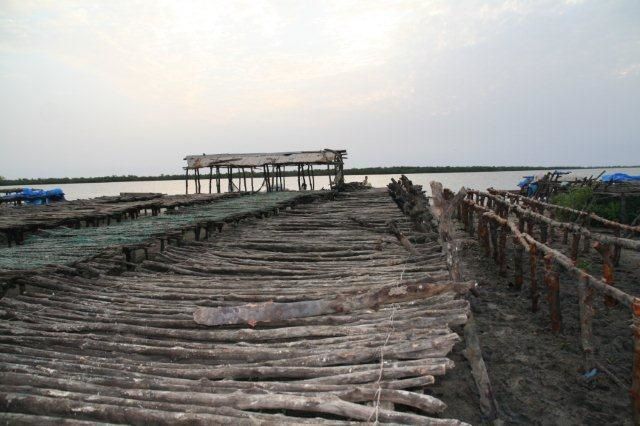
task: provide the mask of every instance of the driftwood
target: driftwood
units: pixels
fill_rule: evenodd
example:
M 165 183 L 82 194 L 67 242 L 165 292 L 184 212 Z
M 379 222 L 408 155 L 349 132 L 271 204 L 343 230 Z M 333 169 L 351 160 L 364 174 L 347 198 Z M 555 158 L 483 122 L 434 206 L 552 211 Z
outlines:
M 498 410 L 493 391 L 481 350 L 479 339 L 477 335 L 475 322 L 471 313 L 469 320 L 465 326 L 464 333 L 466 344 L 466 348 L 463 353 L 470 364 L 471 364 L 473 377 L 480 394 L 480 406 L 484 419 L 488 421 L 493 421 L 498 418 Z
M 384 304 L 404 302 L 433 296 L 446 292 L 464 293 L 475 286 L 474 282 L 464 283 L 452 282 L 448 283 L 409 283 L 386 287 L 379 290 L 348 298 L 344 296 L 338 296 L 334 299 L 287 303 L 277 303 L 271 302 L 224 308 L 199 308 L 193 313 L 195 323 L 212 326 L 235 324 L 247 324 L 254 326 L 259 323 L 284 320 L 295 318 L 310 317 L 333 313 L 348 313 L 355 310 L 371 308 L 377 308 Z

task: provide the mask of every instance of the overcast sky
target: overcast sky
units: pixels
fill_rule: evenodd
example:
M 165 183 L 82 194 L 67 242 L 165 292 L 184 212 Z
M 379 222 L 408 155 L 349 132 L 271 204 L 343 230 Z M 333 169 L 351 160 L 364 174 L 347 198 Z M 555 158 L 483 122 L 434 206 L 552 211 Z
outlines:
M 186 154 L 346 148 L 349 152 L 348 167 L 406 165 L 599 165 L 640 164 L 640 0 L 506 1 L 443 0 L 395 1 L 258 1 L 59 1 L 0 0 L 0 176 L 28 177 L 179 173 Z

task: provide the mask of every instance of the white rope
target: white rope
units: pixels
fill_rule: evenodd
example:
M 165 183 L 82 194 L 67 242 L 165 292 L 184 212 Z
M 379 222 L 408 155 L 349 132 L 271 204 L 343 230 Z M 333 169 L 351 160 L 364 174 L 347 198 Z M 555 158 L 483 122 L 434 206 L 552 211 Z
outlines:
M 379 410 L 381 394 L 382 389 L 381 384 L 383 376 L 384 366 L 384 350 L 387 345 L 391 335 L 395 331 L 394 324 L 394 318 L 398 305 L 393 303 L 391 313 L 389 318 L 391 330 L 389 331 L 383 344 L 380 348 L 380 369 L 378 378 L 376 382 L 377 388 L 374 397 L 374 409 L 368 420 L 370 422 L 373 416 L 373 424 L 379 424 Z M 410 253 L 403 266 L 399 280 L 396 286 L 397 288 L 402 283 L 407 264 L 412 255 Z

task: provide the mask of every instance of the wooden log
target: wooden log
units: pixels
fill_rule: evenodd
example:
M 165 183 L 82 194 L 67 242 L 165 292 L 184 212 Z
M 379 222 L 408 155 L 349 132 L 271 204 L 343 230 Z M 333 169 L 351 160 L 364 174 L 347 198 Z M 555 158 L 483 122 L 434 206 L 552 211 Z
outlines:
M 345 313 L 358 309 L 374 308 L 384 304 L 395 303 L 429 297 L 446 292 L 464 293 L 475 287 L 475 283 L 471 282 L 463 283 L 450 282 L 437 284 L 407 283 L 397 286 L 389 286 L 357 296 L 349 298 L 339 296 L 333 299 L 324 299 L 311 301 L 288 303 L 275 303 L 271 302 L 239 306 L 215 308 L 197 308 L 193 314 L 195 323 L 213 326 L 227 324 L 247 324 L 254 326 L 260 322 L 280 321 L 293 318 L 309 317 L 338 312 Z
M 506 256 L 507 258 L 506 249 L 506 244 L 508 229 L 509 228 L 505 226 L 501 226 L 499 232 L 500 232 L 498 244 L 499 252 L 498 260 L 499 270 L 499 275 L 505 277 L 507 274 L 507 269 Z
M 403 233 L 398 229 L 398 225 L 394 222 L 390 222 L 387 227 L 388 227 L 389 232 L 396 236 L 399 241 L 403 247 L 413 255 L 419 255 L 419 253 L 415 247 Z
M 579 308 L 580 316 L 580 340 L 584 358 L 583 365 L 583 371 L 586 372 L 590 371 L 594 368 L 595 364 L 594 356 L 595 348 L 593 341 L 593 325 L 592 327 L 594 312 L 593 302 L 594 298 L 594 289 L 588 285 L 588 281 L 586 276 L 582 276 L 578 283 Z
M 633 414 L 634 424 L 640 424 L 640 299 L 636 297 L 633 301 L 632 310 L 632 326 L 634 342 L 633 343 L 633 359 L 632 382 L 630 392 Z
M 472 374 L 479 393 L 480 408 L 485 421 L 492 422 L 498 418 L 498 413 L 497 406 L 484 360 L 482 356 L 479 340 L 477 335 L 475 322 L 471 313 L 468 321 L 464 328 L 464 332 L 466 347 L 463 351 L 465 357 L 471 366 Z
M 513 243 L 514 261 L 514 285 L 517 290 L 521 290 L 524 281 L 523 272 L 523 262 L 524 248 L 515 235 L 512 238 Z
M 630 308 L 632 306 L 634 298 L 628 294 L 623 292 L 616 288 L 607 284 L 607 283 L 588 274 L 582 270 L 574 266 L 572 260 L 560 252 L 540 243 L 527 234 L 523 234 L 525 238 L 531 246 L 536 246 L 536 249 L 546 254 L 552 253 L 556 262 L 573 275 L 579 278 L 584 276 L 590 286 Z
M 553 256 L 552 254 L 547 254 L 544 256 L 545 270 L 545 275 L 544 280 L 547 287 L 547 298 L 549 305 L 552 331 L 556 333 L 560 332 L 562 327 L 560 301 L 560 294 L 559 273 L 555 270 Z
M 490 239 L 492 250 L 492 258 L 497 265 L 499 261 L 499 256 L 498 233 L 498 224 L 494 221 L 489 221 L 489 231 Z
M 518 212 L 523 216 L 531 220 L 535 220 L 540 222 L 544 222 L 552 226 L 562 229 L 581 234 L 582 236 L 589 237 L 604 244 L 608 244 L 617 245 L 621 247 L 636 251 L 640 251 L 640 241 L 597 233 L 592 232 L 585 228 L 575 223 L 559 222 L 551 219 L 539 214 L 514 205 L 514 210 Z M 531 231 L 527 233 L 531 235 Z
M 0 392 L 0 408 L 5 412 L 19 412 L 50 416 L 63 416 L 67 417 L 83 415 L 94 420 L 119 423 L 136 424 L 148 424 L 149 422 L 160 425 L 187 424 L 207 424 L 223 422 L 229 422 L 231 417 L 197 413 L 190 413 L 172 412 L 131 407 L 127 407 L 105 404 L 90 404 L 61 397 L 48 397 L 15 393 Z M 252 424 L 248 420 L 247 424 Z
M 577 265 L 579 250 L 579 246 L 581 234 L 574 232 L 572 235 L 571 256 L 571 258 L 574 263 L 574 265 Z
M 537 245 L 532 244 L 529 249 L 530 257 L 530 288 L 531 308 L 532 312 L 537 312 L 538 308 L 538 303 L 539 295 L 537 285 Z
M 595 242 L 593 245 L 594 249 L 599 253 L 602 259 L 603 265 L 603 275 L 602 280 L 608 285 L 614 287 L 614 266 L 613 255 L 611 247 L 609 244 L 603 244 L 599 242 Z M 608 307 L 614 307 L 617 303 L 615 299 L 605 294 L 604 304 Z

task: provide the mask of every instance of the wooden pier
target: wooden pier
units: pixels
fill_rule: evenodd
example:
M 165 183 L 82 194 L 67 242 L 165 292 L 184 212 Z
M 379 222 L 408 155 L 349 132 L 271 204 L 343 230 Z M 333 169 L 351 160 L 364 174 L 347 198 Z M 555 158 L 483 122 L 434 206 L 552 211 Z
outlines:
M 338 424 L 348 422 L 454 425 L 462 424 L 440 399 L 422 392 L 455 366 L 447 356 L 461 337 L 452 329 L 467 323 L 469 304 L 462 296 L 475 285 L 452 276 L 448 263 L 450 257 L 439 241 L 443 233 L 431 225 L 427 212 L 414 207 L 404 215 L 385 190 L 365 190 L 315 197 L 303 194 L 271 216 L 251 214 L 236 216 L 234 221 L 196 241 L 183 241 L 136 265 L 135 270 L 113 274 L 109 259 L 92 258 L 90 275 L 80 264 L 14 280 L 18 290 L 0 299 L 0 396 L 1 418 L 4 422 L 37 424 L 99 422 L 139 424 L 286 423 Z
M 164 211 L 182 207 L 203 204 L 230 197 L 235 197 L 237 194 L 195 194 L 189 195 L 131 194 L 70 201 L 43 206 L 21 206 L 12 208 L 8 207 L 0 208 L 0 235 L 4 237 L 4 244 L 10 245 L 23 243 L 27 234 L 40 229 L 48 229 L 63 226 L 78 228 L 91 226 L 96 227 L 139 217 L 142 213 L 155 216 Z
M 263 190 L 267 192 L 282 191 L 286 189 L 285 179 L 287 167 L 296 168 L 297 184 L 297 190 L 316 190 L 314 167 L 326 167 L 326 175 L 328 179 L 328 188 L 333 189 L 341 187 L 344 183 L 344 161 L 347 157 L 347 150 L 341 150 L 324 149 L 320 151 L 306 151 L 286 152 L 198 155 L 190 155 L 183 158 L 187 163 L 185 169 L 185 193 L 189 194 L 190 171 L 195 188 L 194 192 L 198 194 L 202 193 L 202 176 L 208 181 L 208 193 L 235 192 L 254 192 Z M 263 178 L 260 184 L 254 182 L 254 177 Z M 201 174 L 201 169 L 208 170 L 208 174 Z M 237 183 L 233 180 L 237 178 Z

